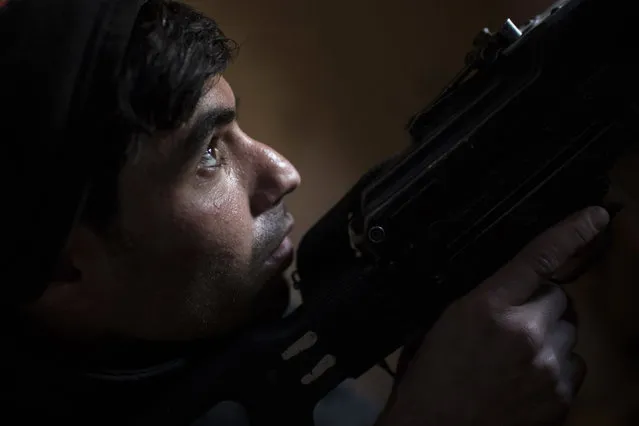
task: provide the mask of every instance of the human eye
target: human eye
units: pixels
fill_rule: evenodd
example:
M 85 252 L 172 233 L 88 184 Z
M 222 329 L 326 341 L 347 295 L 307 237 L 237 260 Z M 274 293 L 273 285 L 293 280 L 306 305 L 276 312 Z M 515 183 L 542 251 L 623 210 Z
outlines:
M 213 170 L 219 168 L 223 163 L 223 159 L 218 146 L 217 145 L 217 141 L 213 139 L 212 143 L 207 146 L 206 150 L 200 159 L 199 166 L 202 168 L 209 170 Z

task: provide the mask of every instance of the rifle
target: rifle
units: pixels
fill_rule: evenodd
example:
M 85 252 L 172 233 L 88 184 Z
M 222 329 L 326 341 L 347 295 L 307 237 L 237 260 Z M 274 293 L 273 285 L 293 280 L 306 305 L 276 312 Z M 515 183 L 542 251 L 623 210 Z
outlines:
M 634 57 L 634 24 L 638 17 L 631 2 L 623 0 L 570 0 L 558 2 L 520 28 L 508 20 L 496 34 L 484 29 L 476 39 L 462 71 L 434 102 L 414 116 L 407 128 L 413 143 L 405 150 L 368 173 L 303 237 L 297 255 L 297 271 L 293 278 L 303 297 L 302 305 L 285 318 L 247 334 L 221 354 L 205 354 L 186 365 L 168 392 L 151 407 L 137 424 L 187 425 L 219 401 L 237 400 L 249 411 L 254 424 L 312 425 L 315 404 L 346 378 L 357 378 L 434 323 L 446 306 L 495 272 L 536 235 L 573 212 L 589 205 L 601 204 L 608 189 L 607 174 L 626 147 L 637 139 L 639 62 Z

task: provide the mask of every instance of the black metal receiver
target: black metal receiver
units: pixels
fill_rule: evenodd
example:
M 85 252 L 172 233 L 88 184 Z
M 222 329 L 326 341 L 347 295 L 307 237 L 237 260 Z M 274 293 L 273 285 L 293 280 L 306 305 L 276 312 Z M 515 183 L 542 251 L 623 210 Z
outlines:
M 626 146 L 636 140 L 639 117 L 635 24 L 639 14 L 628 0 L 571 0 L 558 3 L 519 29 L 509 19 L 499 32 L 482 31 L 463 71 L 431 106 L 415 116 L 408 128 L 414 143 L 405 151 L 369 173 L 305 235 L 298 252 L 296 281 L 305 302 L 287 318 L 248 334 L 222 354 L 190 360 L 169 384 L 173 390 L 160 398 L 137 424 L 185 425 L 219 401 L 235 400 L 247 407 L 255 424 L 310 425 L 315 404 L 347 377 L 358 377 L 406 343 L 409 337 L 429 328 L 447 305 L 491 275 L 535 235 L 580 208 L 601 203 L 608 189 L 607 174 Z

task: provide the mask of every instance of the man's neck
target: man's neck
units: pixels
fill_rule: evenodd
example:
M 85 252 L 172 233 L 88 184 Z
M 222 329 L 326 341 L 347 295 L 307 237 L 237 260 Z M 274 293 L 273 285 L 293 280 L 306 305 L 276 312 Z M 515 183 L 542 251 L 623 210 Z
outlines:
M 18 321 L 19 326 L 13 334 L 14 347 L 18 357 L 23 361 L 43 362 L 54 364 L 62 368 L 67 368 L 77 371 L 98 371 L 103 370 L 120 371 L 144 369 L 171 362 L 177 359 L 187 357 L 192 353 L 205 345 L 212 348 L 212 343 L 207 341 L 188 342 L 166 341 L 150 341 L 114 336 L 94 338 L 80 338 L 64 336 L 46 331 L 23 318 Z

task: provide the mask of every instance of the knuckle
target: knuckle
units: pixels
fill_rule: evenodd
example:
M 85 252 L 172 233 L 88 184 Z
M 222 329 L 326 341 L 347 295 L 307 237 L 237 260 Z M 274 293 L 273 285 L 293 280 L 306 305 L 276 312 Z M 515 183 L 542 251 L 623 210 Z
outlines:
M 560 361 L 555 351 L 550 349 L 545 350 L 541 351 L 539 355 L 535 359 L 534 364 L 537 369 L 545 373 L 550 381 L 556 384 L 559 380 L 561 369 Z
M 534 349 L 538 349 L 542 347 L 545 339 L 543 330 L 541 325 L 539 321 L 533 320 L 528 320 L 523 323 L 520 330 L 521 334 L 525 337 L 530 346 Z
M 536 374 L 542 381 L 547 389 L 555 395 L 560 401 L 570 397 L 570 393 L 573 387 L 571 382 L 566 376 L 562 375 L 562 371 L 565 367 L 557 356 L 553 351 L 550 350 L 541 352 L 534 360 L 533 364 Z
M 596 227 L 590 215 L 586 215 L 580 217 L 576 222 L 573 227 L 575 242 L 580 246 L 586 245 L 589 242 L 596 236 L 598 232 Z
M 532 267 L 538 274 L 543 275 L 549 275 L 553 273 L 557 270 L 560 265 L 559 263 L 558 252 L 556 245 L 552 245 L 539 252 L 534 255 L 529 257 L 529 261 Z
M 549 230 L 545 233 L 539 236 L 527 249 L 524 257 L 528 264 L 540 275 L 548 275 L 554 273 L 562 264 L 566 260 L 578 250 L 592 241 L 597 235 L 602 226 L 596 216 L 592 214 L 578 214 L 573 219 L 568 221 Z
M 522 317 L 521 313 L 514 309 L 511 309 L 499 315 L 497 321 L 499 326 L 507 332 L 507 338 L 512 339 L 514 345 L 524 349 L 526 353 L 533 355 L 539 351 L 543 346 L 544 340 L 544 333 L 543 328 L 538 320 Z
M 472 292 L 448 306 L 454 307 L 454 309 L 460 310 L 469 313 L 471 313 L 474 319 L 479 320 L 490 321 L 500 309 L 500 305 L 497 303 L 497 299 L 493 297 L 493 294 L 489 292 Z

